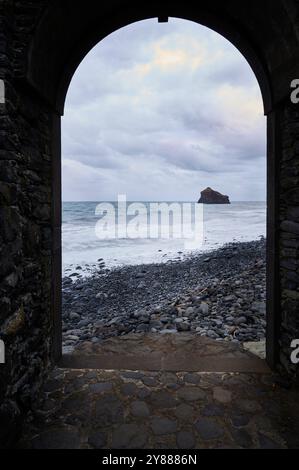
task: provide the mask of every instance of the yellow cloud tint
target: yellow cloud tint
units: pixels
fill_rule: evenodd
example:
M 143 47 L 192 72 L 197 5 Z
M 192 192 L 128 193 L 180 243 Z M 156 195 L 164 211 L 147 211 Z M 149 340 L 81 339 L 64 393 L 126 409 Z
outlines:
M 195 69 L 202 65 L 204 61 L 204 54 L 202 49 L 199 44 L 192 41 L 188 45 L 189 47 L 181 48 L 183 47 L 168 47 L 162 40 L 153 44 L 154 55 L 152 65 L 163 69 L 171 67 L 175 68 L 180 67 L 187 66 Z
M 193 41 L 184 42 L 184 47 L 171 47 L 162 40 L 161 40 L 150 45 L 153 53 L 152 59 L 148 63 L 139 64 L 134 67 L 134 73 L 142 77 L 146 76 L 155 69 L 165 70 L 181 68 L 182 67 L 187 67 L 195 70 L 203 64 L 207 58 L 204 50 L 197 42 Z

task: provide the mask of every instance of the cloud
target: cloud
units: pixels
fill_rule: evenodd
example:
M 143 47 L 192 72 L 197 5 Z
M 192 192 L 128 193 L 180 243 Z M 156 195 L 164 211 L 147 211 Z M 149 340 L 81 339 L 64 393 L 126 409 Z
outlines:
M 228 41 L 216 33 L 195 23 L 171 18 L 169 23 L 161 25 L 154 19 L 133 24 L 116 32 L 99 43 L 86 57 L 75 74 L 68 94 L 65 115 L 63 120 L 64 200 L 88 200 L 115 199 L 120 192 L 126 192 L 131 199 L 170 200 L 174 199 L 190 200 L 197 199 L 200 190 L 207 186 L 211 186 L 230 195 L 236 200 L 265 200 L 266 160 L 266 127 L 261 95 L 255 76 L 244 58 Z

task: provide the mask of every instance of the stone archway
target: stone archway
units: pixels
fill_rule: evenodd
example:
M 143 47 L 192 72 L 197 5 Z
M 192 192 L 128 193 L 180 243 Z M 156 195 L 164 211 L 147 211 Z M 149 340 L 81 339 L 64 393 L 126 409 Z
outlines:
M 83 2 L 38 0 L 32 5 L 25 1 L 8 0 L 6 7 L 0 10 L 0 21 L 3 33 L 0 45 L 2 56 L 0 72 L 4 80 L 6 101 L 1 107 L 1 178 L 4 183 L 1 190 L 3 223 L 0 228 L 3 241 L 1 275 L 3 317 L 0 326 L 6 349 L 7 363 L 0 371 L 1 415 L 15 422 L 26 408 L 33 393 L 25 384 L 32 383 L 37 390 L 49 365 L 61 357 L 60 318 L 61 244 L 60 121 L 67 89 L 73 74 L 86 53 L 101 39 L 122 26 L 142 19 L 176 17 L 197 22 L 217 31 L 233 43 L 249 62 L 257 77 L 263 95 L 265 111 L 268 118 L 268 250 L 267 360 L 271 367 L 280 369 L 292 378 L 296 377 L 296 366 L 290 362 L 290 341 L 299 336 L 298 311 L 299 266 L 298 257 L 299 218 L 298 211 L 299 198 L 298 181 L 299 113 L 298 106 L 290 103 L 290 83 L 299 76 L 298 4 L 295 0 L 266 1 L 253 6 L 251 0 L 222 2 L 210 0 L 199 5 L 177 0 L 162 3 L 157 1 L 140 3 L 134 0 L 105 1 L 87 0 Z
M 61 253 L 59 248 L 61 244 L 61 235 L 60 231 L 61 223 L 61 180 L 58 167 L 61 158 L 60 151 L 60 116 L 63 112 L 66 95 L 71 79 L 77 68 L 85 56 L 96 43 L 117 29 L 138 20 L 157 16 L 157 21 L 167 20 L 168 15 L 192 20 L 207 26 L 223 35 L 235 45 L 251 65 L 259 83 L 263 98 L 265 113 L 270 116 L 273 102 L 271 82 L 269 78 L 267 68 L 260 54 L 258 54 L 246 36 L 239 33 L 235 25 L 226 18 L 210 12 L 202 12 L 197 16 L 192 9 L 186 8 L 178 3 L 172 5 L 169 10 L 161 12 L 159 8 L 145 5 L 141 8 L 124 11 L 116 17 L 105 16 L 105 25 L 101 28 L 90 28 L 86 30 L 82 27 L 84 34 L 80 41 L 80 45 L 67 51 L 71 44 L 65 44 L 66 51 L 62 52 L 61 63 L 54 52 L 47 55 L 47 65 L 37 72 L 33 64 L 44 60 L 44 48 L 49 46 L 46 32 L 52 21 L 56 22 L 58 11 L 55 16 L 51 10 L 42 20 L 39 27 L 41 35 L 37 35 L 38 41 L 32 41 L 29 65 L 27 73 L 28 80 L 34 87 L 38 87 L 44 96 L 51 99 L 52 105 L 56 109 L 55 126 L 56 130 L 53 135 L 53 146 L 55 158 L 54 169 L 54 197 L 53 201 L 54 215 L 53 224 L 55 228 L 55 253 L 53 257 L 54 274 L 53 278 L 55 283 L 53 295 L 54 315 L 54 355 L 57 361 L 61 356 L 61 309 L 60 288 L 61 274 L 60 270 L 61 260 Z M 268 314 L 267 353 L 268 363 L 274 367 L 278 341 L 275 330 L 275 323 L 277 316 L 274 312 L 274 305 L 271 301 L 276 291 L 274 277 L 268 276 Z M 274 198 L 268 194 L 268 254 L 274 253 L 275 240 L 270 236 L 275 233 L 274 225 L 275 217 Z M 268 190 L 274 192 L 273 172 L 269 170 L 268 177 Z M 273 126 L 269 118 L 268 133 L 268 140 L 272 141 Z M 52 60 L 52 75 L 50 83 L 48 74 L 41 76 L 48 68 Z M 67 12 L 77 20 L 79 12 L 75 7 Z M 268 166 L 270 169 L 273 158 L 271 149 L 268 147 Z M 273 257 L 269 256 L 268 261 L 268 272 L 274 272 L 269 267 L 269 263 L 273 262 Z M 63 53 L 67 54 L 67 61 L 63 63 Z

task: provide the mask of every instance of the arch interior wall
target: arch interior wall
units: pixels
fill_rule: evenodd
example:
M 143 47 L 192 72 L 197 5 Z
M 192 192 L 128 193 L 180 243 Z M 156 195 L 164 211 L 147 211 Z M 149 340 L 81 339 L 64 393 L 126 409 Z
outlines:
M 299 337 L 299 183 L 299 105 L 292 105 L 289 98 L 291 81 L 299 76 L 299 3 L 294 0 L 284 0 L 257 2 L 251 0 L 218 2 L 210 0 L 193 7 L 192 2 L 143 2 L 142 6 L 133 0 L 85 1 L 83 6 L 80 2 L 46 0 L 28 1 L 2 0 L 0 4 L 0 78 L 5 82 L 5 103 L 0 103 L 0 248 L 1 252 L 0 275 L 0 334 L 6 345 L 6 365 L 0 365 L 0 442 L 8 444 L 15 440 L 19 424 L 41 386 L 48 368 L 59 358 L 60 350 L 59 342 L 60 220 L 60 119 L 68 86 L 75 69 L 88 51 L 102 38 L 116 29 L 131 22 L 152 17 L 175 16 L 192 20 L 207 25 L 221 33 L 237 46 L 251 64 L 258 78 L 263 95 L 268 125 L 268 360 L 271 366 L 296 379 L 296 367 L 290 363 L 290 344 L 292 339 Z

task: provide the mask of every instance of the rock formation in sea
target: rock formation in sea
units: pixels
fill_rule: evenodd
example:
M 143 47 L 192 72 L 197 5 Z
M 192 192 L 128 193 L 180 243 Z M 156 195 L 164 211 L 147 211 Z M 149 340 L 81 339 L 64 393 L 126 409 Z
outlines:
M 202 191 L 201 193 L 201 197 L 199 201 L 197 202 L 204 204 L 230 204 L 230 202 L 229 197 L 218 192 L 209 187 Z

